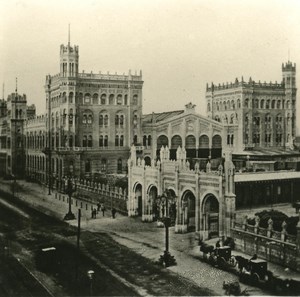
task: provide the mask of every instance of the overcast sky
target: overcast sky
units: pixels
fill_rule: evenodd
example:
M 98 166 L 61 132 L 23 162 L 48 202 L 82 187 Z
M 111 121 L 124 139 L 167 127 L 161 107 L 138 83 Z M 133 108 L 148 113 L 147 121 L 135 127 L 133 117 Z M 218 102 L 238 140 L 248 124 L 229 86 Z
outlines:
M 251 0 L 221 1 L 163 0 L 159 1 L 123 0 L 116 1 L 64 0 L 39 1 L 35 0 L 0 0 L 0 82 L 5 82 L 5 97 L 15 89 L 15 77 L 18 77 L 18 89 L 20 93 L 27 93 L 28 104 L 35 103 L 39 114 L 45 111 L 45 95 L 43 87 L 46 74 L 55 74 L 59 72 L 59 45 L 68 41 L 68 24 L 71 23 L 71 44 L 79 45 L 79 69 L 88 72 L 128 73 L 128 70 L 142 70 L 144 82 L 143 94 L 144 104 L 143 109 L 144 113 L 181 109 L 190 101 L 197 105 L 197 111 L 204 114 L 205 88 L 207 82 L 226 83 L 243 76 L 246 81 L 250 76 L 256 81 L 281 81 L 281 63 L 288 61 L 288 54 L 290 50 L 290 60 L 300 65 L 300 1 L 296 0 Z M 300 75 L 298 71 L 297 84 L 300 85 Z

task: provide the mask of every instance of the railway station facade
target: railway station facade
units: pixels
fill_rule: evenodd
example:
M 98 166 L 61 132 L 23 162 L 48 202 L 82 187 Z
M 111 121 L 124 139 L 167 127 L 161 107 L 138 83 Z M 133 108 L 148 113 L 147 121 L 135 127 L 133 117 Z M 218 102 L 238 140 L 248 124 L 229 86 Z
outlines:
M 295 201 L 300 194 L 298 163 L 300 159 L 299 150 L 294 146 L 296 115 L 296 87 L 295 83 L 296 65 L 289 62 L 282 65 L 282 82 L 270 84 L 243 80 L 228 84 L 206 86 L 207 117 L 195 112 L 195 105 L 189 102 L 183 110 L 146 114 L 142 114 L 143 96 L 143 82 L 142 73 L 112 74 L 79 72 L 79 47 L 69 44 L 60 46 L 59 74 L 47 75 L 45 83 L 46 109 L 44 115 L 36 115 L 34 106 L 28 106 L 26 96 L 18 94 L 17 90 L 6 99 L 1 100 L 0 129 L 0 158 L 2 174 L 13 174 L 20 178 L 26 176 L 47 184 L 50 179 L 57 188 L 65 176 L 94 180 L 102 174 L 119 174 L 128 176 L 128 212 L 129 216 L 140 215 L 146 221 L 154 220 L 156 198 L 168 190 L 176 204 L 176 232 L 197 231 L 204 239 L 214 233 L 224 235 L 228 233 L 235 208 Z

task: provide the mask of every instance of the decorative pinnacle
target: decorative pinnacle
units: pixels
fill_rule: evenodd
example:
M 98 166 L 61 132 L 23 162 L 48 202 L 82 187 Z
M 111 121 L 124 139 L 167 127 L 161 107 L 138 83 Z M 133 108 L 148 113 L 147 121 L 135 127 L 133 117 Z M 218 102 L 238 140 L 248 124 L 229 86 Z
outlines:
M 17 94 L 18 84 L 17 86 L 18 81 L 17 80 L 17 76 L 16 79 L 16 87 L 15 91 Z

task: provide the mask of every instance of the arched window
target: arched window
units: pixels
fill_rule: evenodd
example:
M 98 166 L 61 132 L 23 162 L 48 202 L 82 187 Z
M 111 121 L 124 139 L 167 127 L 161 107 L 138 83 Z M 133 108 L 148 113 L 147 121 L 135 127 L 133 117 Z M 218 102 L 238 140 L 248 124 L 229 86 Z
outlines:
M 88 147 L 92 147 L 92 137 L 90 134 L 88 137 L 88 141 L 87 145 Z
M 87 145 L 87 136 L 83 136 L 82 145 L 84 147 L 88 146 Z
M 106 94 L 102 94 L 101 97 L 101 105 L 105 105 L 106 103 Z
M 88 115 L 87 122 L 89 125 L 92 124 L 92 115 Z
M 114 105 L 114 94 L 110 94 L 109 97 L 109 105 Z
M 119 126 L 119 116 L 118 113 L 115 117 L 115 126 Z
M 105 135 L 104 140 L 104 147 L 108 147 L 108 137 L 109 136 Z
M 69 94 L 69 103 L 73 103 L 74 94 L 75 93 L 71 92 Z
M 123 128 L 124 124 L 124 116 L 122 115 L 120 115 L 120 128 Z
M 137 143 L 137 135 L 134 135 L 133 140 L 133 144 L 136 145 Z
M 137 120 L 137 116 L 135 113 L 133 119 L 133 125 L 135 129 L 137 126 L 138 121 Z
M 103 116 L 101 113 L 99 116 L 99 126 L 103 127 L 104 121 L 103 120 Z
M 248 108 L 249 108 L 249 99 L 247 99 L 249 98 L 245 99 L 245 107 Z
M 147 145 L 147 137 L 145 134 L 143 137 L 143 146 L 146 147 Z
M 96 104 L 94 105 L 98 104 L 98 95 L 99 94 L 95 93 L 93 95 L 93 104 Z
M 280 109 L 281 105 L 281 101 L 279 99 L 277 102 L 277 109 Z
M 99 147 L 103 147 L 104 145 L 103 137 L 104 136 L 100 135 L 99 140 Z
M 264 106 L 264 100 L 262 99 L 260 103 L 260 108 L 262 108 L 263 110 Z
M 237 101 L 237 108 L 240 108 L 241 107 L 240 100 L 239 98 Z
M 266 103 L 266 109 L 269 109 L 270 107 L 270 100 L 267 100 Z
M 117 105 L 122 105 L 122 96 L 120 93 L 117 97 Z
M 107 127 L 108 127 L 108 115 L 105 115 L 104 118 L 104 126 Z
M 118 147 L 119 145 L 119 137 L 117 134 L 115 137 L 115 146 Z
M 231 102 L 231 108 L 234 109 L 235 109 L 235 103 L 233 99 Z
M 148 138 L 148 146 L 151 146 L 152 140 L 151 135 L 149 135 Z
M 271 108 L 274 109 L 275 109 L 275 105 L 276 101 L 274 100 L 272 100 Z
M 120 137 L 120 147 L 123 147 L 124 145 L 124 137 L 122 134 Z
M 124 97 L 124 104 L 127 105 L 128 103 L 128 97 L 127 93 Z
M 87 123 L 87 116 L 85 115 L 83 115 L 82 123 L 85 124 Z
M 91 95 L 88 93 L 86 93 L 84 97 L 84 103 L 88 104 L 91 103 L 90 100 L 91 102 L 90 98 L 91 100 Z

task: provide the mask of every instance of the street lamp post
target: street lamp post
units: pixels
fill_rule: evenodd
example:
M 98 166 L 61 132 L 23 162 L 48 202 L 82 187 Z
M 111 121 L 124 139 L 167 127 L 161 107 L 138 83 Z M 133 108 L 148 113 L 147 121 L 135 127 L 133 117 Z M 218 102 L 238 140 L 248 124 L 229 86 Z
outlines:
M 93 282 L 94 272 L 93 270 L 89 270 L 87 273 L 90 283 L 90 296 L 93 296 Z
M 75 219 L 75 215 L 72 213 L 71 209 L 72 195 L 76 190 L 73 185 L 72 182 L 71 178 L 70 176 L 67 180 L 67 186 L 65 191 L 68 196 L 69 210 L 67 214 L 65 215 L 64 220 L 73 220 Z
M 164 223 L 165 229 L 165 249 L 164 253 L 160 257 L 158 262 L 166 267 L 173 266 L 177 264 L 175 258 L 170 254 L 169 249 L 169 228 L 171 224 L 171 219 L 169 215 L 169 202 L 172 198 L 170 194 L 170 191 L 166 190 L 162 195 L 157 197 L 159 204 L 165 208 L 163 213 L 162 222 Z

